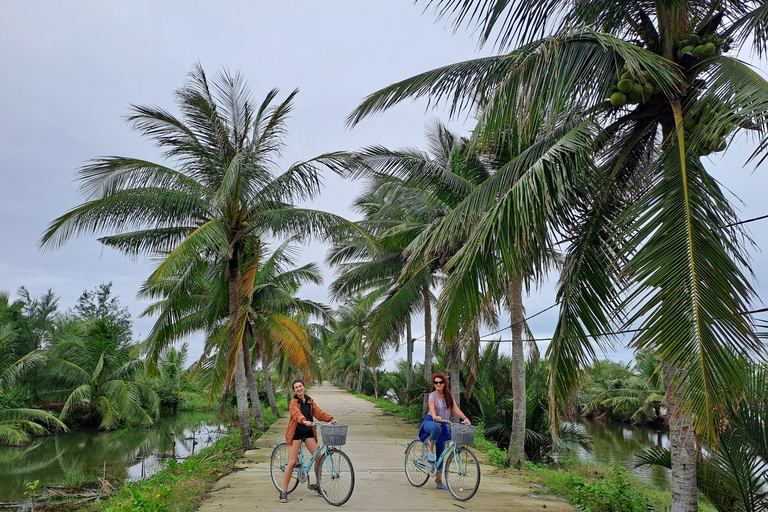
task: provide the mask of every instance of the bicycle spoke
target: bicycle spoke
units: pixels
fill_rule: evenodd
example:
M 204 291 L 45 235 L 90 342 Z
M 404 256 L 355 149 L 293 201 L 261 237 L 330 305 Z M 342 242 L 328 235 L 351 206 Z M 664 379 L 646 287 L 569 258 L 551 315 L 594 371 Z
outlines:
M 350 497 L 354 488 L 355 479 L 354 470 L 350 460 L 344 453 L 337 449 L 329 449 L 326 454 L 323 454 L 318 462 L 316 473 L 317 483 L 323 496 L 329 504 L 338 506 L 344 504 Z
M 287 469 L 289 458 L 289 446 L 284 442 L 277 445 L 274 449 L 271 457 L 270 466 L 271 477 L 274 485 L 279 491 L 282 491 L 284 473 Z M 299 482 L 295 471 L 291 468 L 292 473 L 293 473 L 289 482 L 287 492 L 290 493 L 296 488 Z
M 406 450 L 405 457 L 405 470 L 408 481 L 414 486 L 419 487 L 424 485 L 428 481 L 433 464 L 427 460 L 427 447 L 425 443 L 415 440 L 409 444 Z
M 480 479 L 480 470 L 478 461 L 474 454 L 469 450 L 465 448 L 458 448 L 449 455 L 446 464 L 445 470 L 446 482 L 452 495 L 458 500 L 465 501 L 473 497 L 479 487 Z

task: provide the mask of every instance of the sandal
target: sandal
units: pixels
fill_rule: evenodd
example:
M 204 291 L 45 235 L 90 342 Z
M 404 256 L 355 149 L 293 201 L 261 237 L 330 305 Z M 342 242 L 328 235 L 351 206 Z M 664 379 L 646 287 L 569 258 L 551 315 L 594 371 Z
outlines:
M 435 478 L 435 488 L 438 489 L 448 489 L 448 486 L 440 479 Z
M 279 496 L 279 502 L 282 503 L 287 503 L 288 501 L 288 494 L 284 492 L 281 492 Z
M 315 491 L 317 494 L 322 496 L 322 494 L 318 485 L 314 484 L 310 484 L 309 486 L 309 490 Z

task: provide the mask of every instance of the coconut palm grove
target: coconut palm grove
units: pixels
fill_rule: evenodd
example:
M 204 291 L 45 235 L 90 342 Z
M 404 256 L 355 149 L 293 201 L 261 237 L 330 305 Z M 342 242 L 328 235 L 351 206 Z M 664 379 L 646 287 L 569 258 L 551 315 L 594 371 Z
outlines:
M 190 66 L 166 99 L 143 102 L 140 87 L 124 120 L 147 150 L 138 156 L 120 156 L 118 140 L 74 171 L 82 202 L 68 205 L 39 234 L 38 250 L 65 254 L 76 240 L 149 263 L 133 290 L 145 306 L 139 317 L 152 323 L 149 332 L 137 333 L 124 297 L 114 293 L 113 282 L 85 288 L 75 303 L 64 303 L 52 276 L 47 293 L 37 294 L 25 287 L 0 293 L 0 503 L 20 510 L 195 510 L 215 482 L 278 420 L 286 417 L 294 379 L 303 379 L 309 388 L 330 383 L 406 420 L 414 436 L 426 412 L 432 374 L 448 378 L 455 402 L 478 429 L 473 449 L 511 478 L 522 478 L 579 511 L 768 510 L 768 319 L 755 269 L 767 249 L 752 235 L 766 218 L 747 218 L 729 188 L 731 174 L 717 173 L 724 154 L 734 156 L 755 178 L 764 173 L 768 156 L 768 82 L 763 68 L 768 53 L 768 3 L 756 0 L 417 0 L 411 9 L 455 34 L 471 37 L 485 55 L 397 77 L 337 114 L 350 136 L 374 117 L 385 125 L 402 104 L 427 100 L 423 138 L 397 148 L 373 139 L 355 149 L 328 148 L 315 156 L 286 163 L 297 128 L 290 117 L 307 105 L 300 102 L 303 90 L 264 86 L 270 76 L 250 77 L 230 64 Z M 544 345 L 527 322 L 542 312 L 525 305 L 547 285 L 554 289 L 553 317 Z M 358 193 L 343 199 L 351 215 L 332 213 L 310 204 L 332 193 L 326 184 L 332 179 L 354 184 Z M 173 448 L 148 448 L 153 435 L 172 439 L 194 422 L 198 432 L 181 459 Z M 80 438 L 80 451 L 97 454 L 95 469 L 64 444 Z M 106 454 L 142 461 L 140 475 L 120 465 Z M 326 301 L 307 298 L 305 286 L 325 287 Z M 144 465 L 148 451 L 168 451 L 149 471 Z M 622 449 L 623 459 L 602 460 L 603 452 Z M 605 432 L 635 432 L 606 442 Z M 622 361 L 610 355 L 620 348 L 632 359 Z M 199 358 L 190 357 L 190 344 L 200 343 Z

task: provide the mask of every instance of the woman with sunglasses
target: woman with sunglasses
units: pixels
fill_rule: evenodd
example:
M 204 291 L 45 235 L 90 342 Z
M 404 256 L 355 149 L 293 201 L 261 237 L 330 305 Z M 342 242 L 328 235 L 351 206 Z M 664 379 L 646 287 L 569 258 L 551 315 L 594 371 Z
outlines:
M 444 450 L 446 441 L 451 439 L 450 429 L 443 421 L 443 419 L 449 420 L 451 411 L 455 413 L 466 425 L 472 424 L 455 403 L 450 390 L 450 383 L 446 375 L 442 373 L 434 373 L 431 377 L 431 391 L 428 398 L 429 412 L 420 426 L 419 437 L 422 441 L 429 440 L 428 460 L 434 462 Z M 438 472 L 435 479 L 435 488 L 440 489 L 449 489 L 442 479 L 442 462 L 438 467 Z

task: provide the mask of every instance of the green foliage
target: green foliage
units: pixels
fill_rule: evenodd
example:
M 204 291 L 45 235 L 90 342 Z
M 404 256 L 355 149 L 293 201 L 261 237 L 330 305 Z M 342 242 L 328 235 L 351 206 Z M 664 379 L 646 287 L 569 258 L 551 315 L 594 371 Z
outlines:
M 355 394 L 356 397 L 361 398 L 373 403 L 384 410 L 385 412 L 394 416 L 403 418 L 415 424 L 420 424 L 423 419 L 423 415 L 421 411 L 421 404 L 413 404 L 408 407 L 394 403 L 388 400 L 380 398 L 376 398 L 363 394 Z
M 107 319 L 110 323 L 122 327 L 122 332 L 126 342 L 131 339 L 131 324 L 130 313 L 127 307 L 122 306 L 118 298 L 111 294 L 112 281 L 106 284 L 102 283 L 95 290 L 85 290 L 78 299 L 73 309 L 75 315 L 79 318 L 85 320 L 97 318 Z
M 74 416 L 84 423 L 97 425 L 101 428 L 115 428 L 124 422 L 150 424 L 159 412 L 157 395 L 144 381 L 144 365 L 138 358 L 137 347 L 127 342 L 124 327 L 105 318 L 92 318 L 85 321 L 73 320 L 73 335 L 57 337 L 50 351 L 46 356 L 46 370 L 69 394 L 62 410 L 62 419 Z
M 642 491 L 632 486 L 628 479 L 626 469 L 618 465 L 606 478 L 593 482 L 586 483 L 582 486 L 575 486 L 575 492 L 571 501 L 586 512 L 647 512 L 648 499 Z

